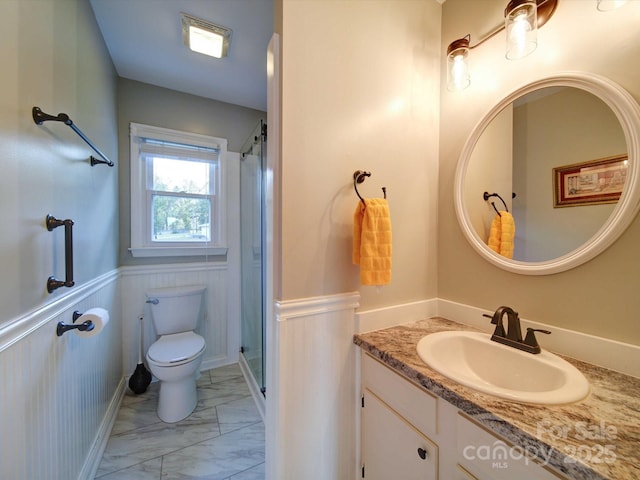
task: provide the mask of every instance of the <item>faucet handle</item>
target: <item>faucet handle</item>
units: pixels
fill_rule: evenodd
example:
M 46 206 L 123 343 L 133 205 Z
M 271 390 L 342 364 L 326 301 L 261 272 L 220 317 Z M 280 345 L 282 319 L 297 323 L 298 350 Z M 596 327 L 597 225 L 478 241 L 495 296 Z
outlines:
M 492 315 L 486 314 L 482 314 L 484 317 L 492 319 L 490 324 L 495 324 L 496 326 L 495 330 L 494 331 L 493 336 L 504 337 L 506 337 L 506 333 L 503 326 L 501 316 Z
M 547 330 L 539 329 L 527 328 L 527 332 L 524 340 L 524 344 L 531 346 L 536 351 L 533 353 L 540 353 L 541 350 L 539 345 L 535 336 L 535 332 L 538 332 L 546 334 L 551 334 L 552 332 Z

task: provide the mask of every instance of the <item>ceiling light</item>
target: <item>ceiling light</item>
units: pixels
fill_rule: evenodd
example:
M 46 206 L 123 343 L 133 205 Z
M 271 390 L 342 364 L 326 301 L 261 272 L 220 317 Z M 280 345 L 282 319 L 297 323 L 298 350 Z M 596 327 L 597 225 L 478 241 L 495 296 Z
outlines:
M 204 20 L 194 17 L 184 13 L 181 13 L 182 22 L 183 40 L 186 45 L 193 51 L 218 58 L 227 56 L 230 40 L 231 30 Z
M 447 49 L 447 89 L 452 90 L 461 90 L 470 85 L 470 76 L 466 61 L 470 50 L 477 47 L 503 30 L 506 30 L 507 43 L 506 58 L 511 59 L 517 59 L 522 58 L 534 51 L 537 45 L 537 29 L 545 24 L 553 14 L 557 6 L 557 0 L 510 0 L 505 9 L 505 21 L 491 33 L 474 45 L 470 45 L 471 36 L 468 35 L 451 43 Z

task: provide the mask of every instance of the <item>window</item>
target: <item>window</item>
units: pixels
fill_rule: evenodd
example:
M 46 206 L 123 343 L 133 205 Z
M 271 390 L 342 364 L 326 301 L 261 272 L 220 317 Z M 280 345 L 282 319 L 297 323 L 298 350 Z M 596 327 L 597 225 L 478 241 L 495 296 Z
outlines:
M 131 149 L 131 251 L 134 256 L 167 256 L 221 254 L 226 253 L 225 216 L 223 186 L 224 160 L 227 148 L 225 139 L 131 123 L 130 129 Z

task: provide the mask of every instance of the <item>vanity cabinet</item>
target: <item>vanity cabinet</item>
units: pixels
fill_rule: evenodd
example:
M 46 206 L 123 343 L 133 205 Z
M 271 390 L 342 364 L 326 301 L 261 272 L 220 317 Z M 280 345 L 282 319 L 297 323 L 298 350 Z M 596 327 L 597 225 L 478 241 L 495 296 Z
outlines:
M 439 446 L 429 437 L 436 432 L 437 398 L 429 394 L 401 377 L 388 368 L 367 355 L 363 355 L 362 370 L 363 381 L 361 426 L 362 434 L 361 451 L 363 478 L 377 480 L 399 479 L 408 480 L 438 480 Z
M 516 478 L 520 480 L 557 480 L 566 478 L 547 469 L 533 460 L 526 457 L 524 449 L 517 447 L 491 432 L 459 411 L 456 420 L 456 444 L 458 465 L 462 468 L 473 478 L 480 480 L 511 480 Z M 543 456 L 546 452 L 541 452 Z
M 364 353 L 361 358 L 362 395 L 361 422 L 361 460 L 365 480 L 411 479 L 498 480 L 557 480 L 566 478 L 524 456 L 523 451 L 496 435 L 451 404 L 413 383 L 369 355 Z
M 473 475 L 463 467 L 460 464 L 456 465 L 456 473 L 455 480 L 479 480 L 477 477 Z
M 365 390 L 362 423 L 363 478 L 377 480 L 401 479 L 406 480 L 436 480 L 438 476 L 438 447 L 405 419 L 383 402 L 372 392 Z

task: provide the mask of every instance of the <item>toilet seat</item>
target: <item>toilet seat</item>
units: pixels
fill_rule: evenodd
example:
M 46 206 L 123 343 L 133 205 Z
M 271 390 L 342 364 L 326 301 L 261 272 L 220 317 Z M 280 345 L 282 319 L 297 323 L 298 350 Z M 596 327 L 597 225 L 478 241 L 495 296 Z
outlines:
M 147 359 L 159 366 L 175 366 L 190 362 L 205 350 L 205 341 L 203 337 L 193 332 L 183 332 L 163 336 L 153 344 L 152 344 L 147 353 Z

